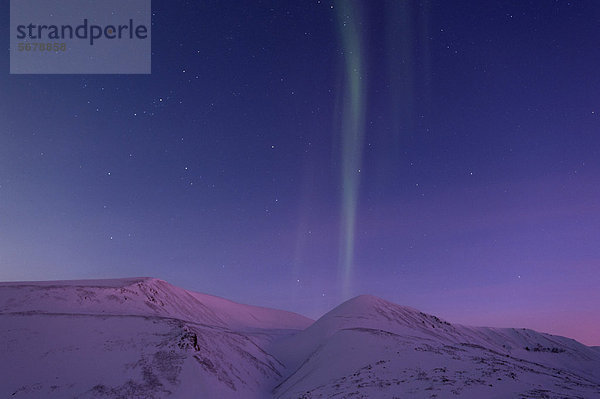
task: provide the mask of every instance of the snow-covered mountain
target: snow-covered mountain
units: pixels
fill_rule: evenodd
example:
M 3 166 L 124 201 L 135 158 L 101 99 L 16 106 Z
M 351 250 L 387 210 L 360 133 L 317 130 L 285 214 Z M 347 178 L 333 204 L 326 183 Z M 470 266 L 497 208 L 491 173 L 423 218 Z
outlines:
M 297 332 L 311 324 L 312 320 L 293 313 L 239 304 L 213 296 L 190 292 L 153 278 L 134 279 L 0 284 L 0 397 L 29 398 L 195 398 L 263 398 L 281 378 L 285 366 L 264 349 L 276 338 Z
M 218 297 L 190 292 L 151 277 L 113 280 L 0 283 L 0 397 L 17 398 L 391 398 L 600 398 L 600 351 L 569 339 L 528 330 L 469 327 L 451 324 L 436 317 L 371 296 L 359 296 L 340 305 L 315 322 L 300 315 L 289 312 L 239 304 Z
M 275 398 L 549 398 L 600 398 L 600 357 L 597 351 L 571 339 L 536 332 L 531 330 L 470 327 L 454 325 L 414 309 L 397 305 L 372 296 L 364 295 L 349 300 L 328 313 L 302 332 L 282 339 L 273 346 L 273 354 L 293 370 L 274 390 Z

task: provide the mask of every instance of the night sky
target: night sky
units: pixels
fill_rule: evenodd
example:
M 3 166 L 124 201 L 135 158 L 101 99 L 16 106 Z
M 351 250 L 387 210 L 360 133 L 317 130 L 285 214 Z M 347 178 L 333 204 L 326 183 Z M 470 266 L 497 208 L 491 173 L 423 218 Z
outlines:
M 530 328 L 572 337 L 592 346 L 600 343 L 600 6 L 594 1 L 210 1 L 153 0 L 152 75 L 9 75 L 8 52 L 0 66 L 0 280 L 39 280 L 152 276 L 189 289 L 241 302 L 287 309 L 316 318 L 350 296 L 367 293 L 465 324 Z M 0 9 L 0 27 L 8 43 L 9 2 Z

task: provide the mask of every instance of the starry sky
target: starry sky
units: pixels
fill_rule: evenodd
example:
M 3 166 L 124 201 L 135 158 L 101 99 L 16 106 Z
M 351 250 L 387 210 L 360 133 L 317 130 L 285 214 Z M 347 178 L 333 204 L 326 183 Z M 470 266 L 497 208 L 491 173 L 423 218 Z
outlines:
M 600 345 L 600 73 L 600 4 L 592 1 L 253 1 L 152 1 L 152 75 L 10 75 L 8 53 L 0 64 L 0 280 L 38 280 L 153 276 L 185 288 L 248 303 L 287 309 L 315 318 L 349 297 L 367 292 L 462 324 L 528 328 L 574 337 L 589 345 Z M 8 42 L 8 1 L 0 11 L 0 25 Z

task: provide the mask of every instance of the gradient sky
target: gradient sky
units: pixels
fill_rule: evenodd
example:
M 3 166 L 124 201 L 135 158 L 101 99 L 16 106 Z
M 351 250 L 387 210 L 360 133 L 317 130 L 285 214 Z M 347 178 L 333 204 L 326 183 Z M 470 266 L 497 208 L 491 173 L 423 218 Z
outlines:
M 368 293 L 460 323 L 529 328 L 573 337 L 589 345 L 600 345 L 600 21 L 600 4 L 593 1 L 337 1 L 153 1 L 152 75 L 9 75 L 8 52 L 0 64 L 0 280 L 37 280 L 155 276 L 182 287 L 243 302 L 287 309 L 316 318 L 350 296 Z M 0 26 L 8 44 L 8 1 L 0 8 Z

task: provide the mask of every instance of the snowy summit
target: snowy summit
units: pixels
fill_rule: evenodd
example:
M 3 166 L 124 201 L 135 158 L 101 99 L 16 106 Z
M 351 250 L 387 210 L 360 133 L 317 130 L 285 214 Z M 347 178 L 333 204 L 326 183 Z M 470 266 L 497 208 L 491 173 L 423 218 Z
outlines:
M 411 308 L 400 306 L 369 295 L 360 296 L 345 302 L 315 321 L 291 312 L 240 304 L 221 298 L 188 291 L 154 278 L 133 278 L 129 279 L 0 283 L 0 396 L 10 398 L 286 398 L 600 398 L 600 351 L 571 339 L 523 329 L 470 327 L 453 324 Z

